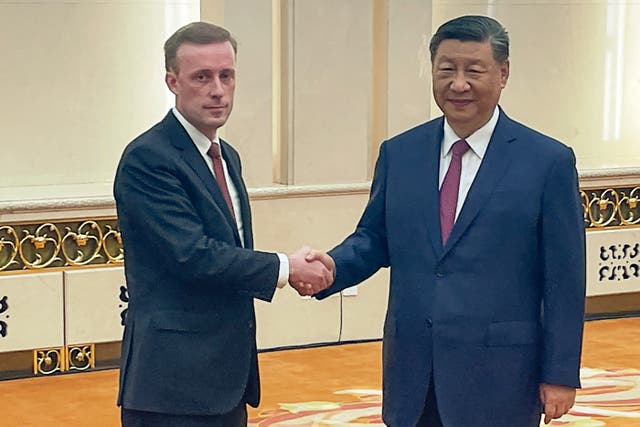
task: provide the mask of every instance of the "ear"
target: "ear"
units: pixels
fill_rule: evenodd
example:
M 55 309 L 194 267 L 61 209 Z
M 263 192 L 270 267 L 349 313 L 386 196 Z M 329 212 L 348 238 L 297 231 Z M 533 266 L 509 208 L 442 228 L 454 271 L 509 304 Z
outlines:
M 165 82 L 169 90 L 176 95 L 177 95 L 177 75 L 170 71 L 167 71 L 165 75 Z
M 501 86 L 503 89 L 506 85 L 509 76 L 509 72 L 510 66 L 509 61 L 507 58 L 500 66 L 500 78 Z

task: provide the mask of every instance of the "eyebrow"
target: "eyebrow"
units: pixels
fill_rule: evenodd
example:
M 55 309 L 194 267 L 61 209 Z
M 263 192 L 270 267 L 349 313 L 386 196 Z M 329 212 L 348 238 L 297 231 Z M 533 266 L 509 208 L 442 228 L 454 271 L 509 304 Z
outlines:
M 475 65 L 477 64 L 482 65 L 486 65 L 486 63 L 481 59 L 473 59 L 467 62 L 464 62 L 469 65 Z M 446 62 L 455 62 L 454 59 L 444 56 L 442 56 L 436 61 L 437 63 Z

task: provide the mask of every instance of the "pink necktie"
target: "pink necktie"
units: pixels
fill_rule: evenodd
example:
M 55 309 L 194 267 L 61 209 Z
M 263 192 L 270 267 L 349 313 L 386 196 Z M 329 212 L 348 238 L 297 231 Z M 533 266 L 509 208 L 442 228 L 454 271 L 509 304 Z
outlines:
M 465 140 L 460 140 L 455 142 L 452 148 L 452 159 L 440 190 L 440 217 L 442 241 L 444 246 L 452 230 L 454 223 L 459 189 L 461 170 L 461 158 L 470 148 Z
M 212 158 L 213 162 L 214 175 L 220 190 L 227 204 L 232 217 L 235 221 L 236 219 L 233 207 L 227 185 L 223 167 L 221 157 L 220 147 L 217 143 L 212 143 L 210 148 L 207 154 Z

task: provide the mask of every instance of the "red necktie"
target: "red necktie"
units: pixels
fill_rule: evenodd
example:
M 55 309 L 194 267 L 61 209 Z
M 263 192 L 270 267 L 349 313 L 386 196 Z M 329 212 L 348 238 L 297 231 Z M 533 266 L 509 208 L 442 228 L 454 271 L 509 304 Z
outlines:
M 226 202 L 232 217 L 235 221 L 236 219 L 227 184 L 222 163 L 220 148 L 219 144 L 213 142 L 207 154 L 213 159 L 213 168 L 216 181 L 223 196 Z
M 440 190 L 440 220 L 441 226 L 442 244 L 445 244 L 452 230 L 454 223 L 459 189 L 461 170 L 461 158 L 470 148 L 465 140 L 460 140 L 455 142 L 452 148 L 452 159 Z

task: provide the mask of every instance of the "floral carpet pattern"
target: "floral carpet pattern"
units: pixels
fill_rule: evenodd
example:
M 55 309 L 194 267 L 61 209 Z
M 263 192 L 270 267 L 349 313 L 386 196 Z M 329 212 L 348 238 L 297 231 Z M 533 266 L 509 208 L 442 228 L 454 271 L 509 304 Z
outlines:
M 578 391 L 575 405 L 569 413 L 561 418 L 552 422 L 550 426 L 576 427 L 629 426 L 640 426 L 640 369 L 601 369 L 583 368 L 581 371 L 582 389 Z M 380 390 L 353 389 L 336 391 L 335 395 L 349 395 L 353 397 L 352 402 L 327 402 L 323 401 L 292 403 L 280 403 L 278 409 L 265 410 L 249 420 L 249 427 L 281 427 L 294 426 L 298 427 L 351 426 L 384 426 L 381 417 L 381 406 L 382 394 Z

